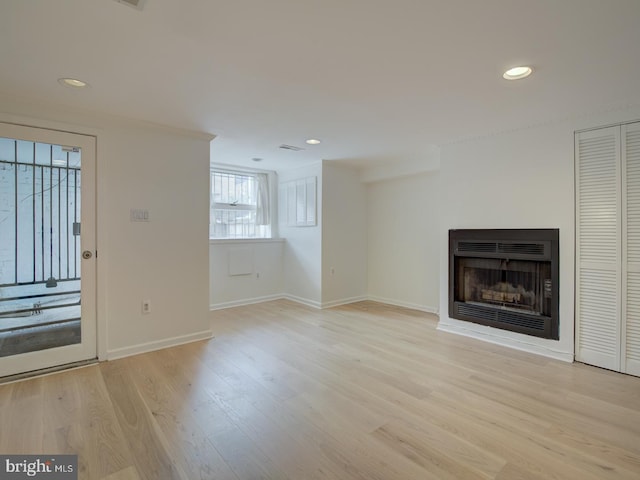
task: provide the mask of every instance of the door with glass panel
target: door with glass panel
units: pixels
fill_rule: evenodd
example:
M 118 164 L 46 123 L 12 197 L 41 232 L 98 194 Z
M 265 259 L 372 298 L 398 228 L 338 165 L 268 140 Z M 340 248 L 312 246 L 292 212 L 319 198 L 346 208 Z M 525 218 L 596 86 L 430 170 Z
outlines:
M 0 377 L 96 358 L 95 272 L 95 137 L 0 123 Z

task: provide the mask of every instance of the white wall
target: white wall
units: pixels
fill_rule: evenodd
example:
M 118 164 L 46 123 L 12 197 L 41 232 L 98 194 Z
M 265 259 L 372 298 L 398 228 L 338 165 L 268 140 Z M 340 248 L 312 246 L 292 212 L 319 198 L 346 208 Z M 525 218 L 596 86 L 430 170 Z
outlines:
M 317 225 L 294 227 L 286 224 L 285 204 L 279 198 L 279 231 L 282 237 L 281 241 L 210 241 L 210 308 L 216 309 L 282 297 L 287 297 L 314 307 L 325 307 L 365 299 L 367 291 L 367 276 L 366 188 L 360 179 L 360 172 L 351 168 L 324 161 L 313 165 L 279 172 L 278 177 L 280 183 L 316 176 L 317 180 Z M 246 258 L 251 257 L 252 266 L 250 274 L 230 276 L 228 272 L 229 255 L 232 251 L 242 249 Z
M 367 187 L 367 224 L 366 228 L 368 240 L 368 289 L 369 297 L 379 301 L 437 313 L 439 304 L 440 262 L 439 208 L 440 204 L 439 173 L 435 171 L 401 178 L 371 183 Z
M 208 184 L 210 136 L 49 105 L 42 105 L 0 96 L 0 120 L 93 135 L 97 136 L 97 219 L 98 319 L 99 351 L 101 358 L 112 358 L 209 336 L 211 332 L 208 315 Z M 151 221 L 147 223 L 130 223 L 130 208 L 149 209 Z M 144 298 L 151 301 L 152 313 L 142 316 L 140 303 Z
M 284 241 L 280 239 L 260 240 L 246 240 L 210 240 L 210 274 L 210 309 L 217 309 L 269 300 L 282 297 L 284 289 L 283 276 L 283 257 Z M 230 254 L 239 253 L 246 256 L 250 260 L 251 266 L 251 273 L 240 275 L 230 275 L 229 270 Z
M 272 206 L 271 217 L 271 229 L 272 239 L 237 239 L 209 240 L 209 301 L 211 310 L 219 309 L 265 301 L 277 298 L 282 298 L 284 289 L 283 256 L 283 240 L 278 238 L 278 185 L 277 174 L 272 171 L 220 164 L 213 165 L 225 169 L 254 172 L 258 171 L 269 174 L 270 201 Z M 252 266 L 252 273 L 244 275 L 229 275 L 229 262 L 230 254 L 239 249 L 245 251 L 250 258 Z M 216 155 L 215 142 L 212 142 L 211 155 L 214 160 Z
M 285 239 L 283 271 L 284 279 L 284 293 L 293 299 L 312 306 L 321 307 L 322 303 L 322 229 L 323 189 L 322 162 L 295 169 L 277 172 L 280 184 L 293 180 L 300 179 L 312 176 L 317 176 L 317 226 L 291 227 L 280 221 L 279 230 L 281 237 Z M 279 219 L 287 218 L 282 210 L 283 202 L 279 201 L 280 212 Z
M 322 230 L 322 306 L 325 307 L 365 299 L 367 292 L 367 248 L 366 187 L 360 180 L 361 175 L 359 171 L 324 160 L 322 174 L 323 181 Z
M 441 150 L 441 187 L 440 270 L 440 328 L 569 361 L 573 360 L 574 344 L 574 130 L 581 129 L 640 117 L 640 109 L 602 114 L 445 146 Z M 448 230 L 456 228 L 560 228 L 560 341 L 542 339 L 448 318 Z
M 103 174 L 106 182 L 103 203 L 106 208 L 100 224 L 106 225 L 108 250 L 109 320 L 108 339 L 109 349 L 115 354 L 134 345 L 191 335 L 208 330 L 208 210 L 209 142 L 170 134 L 160 131 L 126 128 L 110 130 L 98 140 L 98 161 L 105 169 L 98 168 L 99 175 Z M 128 220 L 131 207 L 149 209 L 151 221 L 147 223 L 133 223 Z M 140 315 L 140 301 L 148 298 L 152 303 L 152 314 Z

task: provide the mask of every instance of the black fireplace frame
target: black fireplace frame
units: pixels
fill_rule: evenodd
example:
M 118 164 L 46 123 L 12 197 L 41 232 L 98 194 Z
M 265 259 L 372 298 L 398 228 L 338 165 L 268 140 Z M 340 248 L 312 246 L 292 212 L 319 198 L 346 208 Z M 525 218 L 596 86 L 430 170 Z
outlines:
M 454 229 L 449 231 L 449 317 L 492 327 L 559 341 L 559 229 Z M 457 258 L 486 258 L 512 260 L 527 260 L 551 262 L 551 316 L 509 312 L 496 307 L 472 306 L 455 300 L 455 274 Z

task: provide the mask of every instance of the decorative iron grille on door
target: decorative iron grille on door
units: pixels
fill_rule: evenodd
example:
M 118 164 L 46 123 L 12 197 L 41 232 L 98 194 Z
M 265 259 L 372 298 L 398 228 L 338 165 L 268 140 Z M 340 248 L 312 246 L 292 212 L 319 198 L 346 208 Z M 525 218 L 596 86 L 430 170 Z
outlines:
M 80 155 L 77 149 L 11 139 L 0 139 L 0 226 L 3 235 L 0 241 L 0 287 L 31 284 L 43 284 L 54 287 L 57 282 L 78 280 L 80 276 L 80 245 L 79 241 L 80 225 L 79 217 L 81 176 L 80 169 Z

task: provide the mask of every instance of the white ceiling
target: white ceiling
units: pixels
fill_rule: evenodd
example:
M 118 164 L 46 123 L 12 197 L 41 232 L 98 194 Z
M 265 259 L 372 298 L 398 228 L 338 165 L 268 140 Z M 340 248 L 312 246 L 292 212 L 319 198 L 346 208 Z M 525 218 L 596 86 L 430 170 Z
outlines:
M 0 92 L 216 134 L 211 153 L 216 161 L 276 169 L 321 159 L 349 161 L 354 164 L 373 165 L 388 161 L 419 161 L 433 146 L 633 104 L 640 104 L 640 0 L 146 0 L 143 12 L 109 0 L 0 0 Z M 530 78 L 516 82 L 505 82 L 500 76 L 508 66 L 530 64 L 536 70 Z M 57 84 L 59 77 L 76 77 L 91 83 L 90 89 L 75 91 Z M 306 147 L 304 152 L 286 152 L 277 148 L 282 143 Z M 303 144 L 309 136 L 324 140 L 316 147 Z M 259 165 L 251 161 L 252 156 L 265 159 Z

